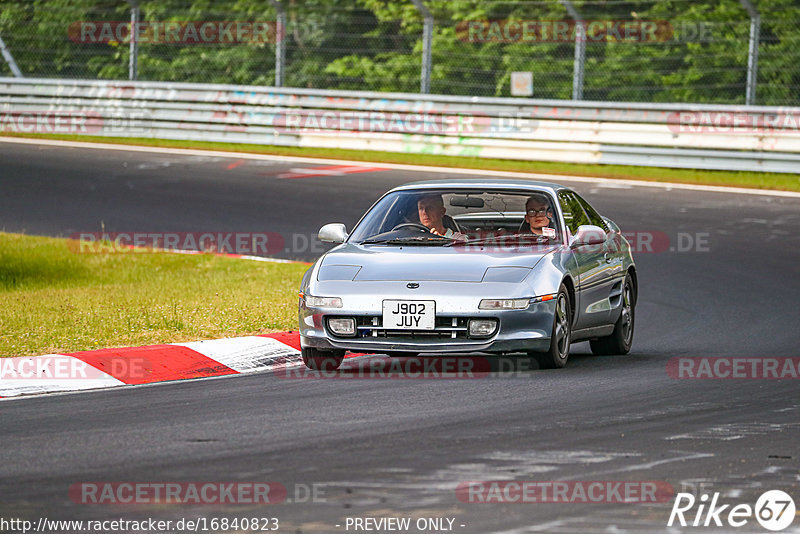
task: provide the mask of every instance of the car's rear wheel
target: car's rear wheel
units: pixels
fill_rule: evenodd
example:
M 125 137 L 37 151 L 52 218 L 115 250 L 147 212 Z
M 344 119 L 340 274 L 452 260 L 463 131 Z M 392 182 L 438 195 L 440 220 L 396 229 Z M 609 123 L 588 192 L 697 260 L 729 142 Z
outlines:
M 344 358 L 345 350 L 339 350 L 325 351 L 314 348 L 302 348 L 301 351 L 303 362 L 310 369 L 320 371 L 332 371 L 338 369 Z
M 569 352 L 571 340 L 572 312 L 569 294 L 565 286 L 562 284 L 557 295 L 551 339 L 550 347 L 548 351 L 543 353 L 532 353 L 531 356 L 535 357 L 539 364 L 539 368 L 546 369 L 563 368 L 566 364 L 569 357 Z
M 636 296 L 635 287 L 629 273 L 625 278 L 622 295 L 622 310 L 611 335 L 590 341 L 592 353 L 596 355 L 621 355 L 629 353 L 632 344 L 635 321 L 635 312 Z

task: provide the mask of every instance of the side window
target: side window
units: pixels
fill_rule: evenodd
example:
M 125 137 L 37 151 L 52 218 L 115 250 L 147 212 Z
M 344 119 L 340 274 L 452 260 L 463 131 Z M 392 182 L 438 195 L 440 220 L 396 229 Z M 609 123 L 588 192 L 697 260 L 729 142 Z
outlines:
M 559 202 L 564 215 L 565 223 L 572 235 L 577 234 L 577 228 L 582 225 L 590 224 L 589 220 L 584 211 L 580 203 L 571 192 L 561 190 L 558 194 Z
M 603 229 L 607 232 L 611 229 L 608 226 L 596 210 L 584 199 L 575 193 L 574 196 L 580 203 L 588 217 L 590 224 L 597 226 Z

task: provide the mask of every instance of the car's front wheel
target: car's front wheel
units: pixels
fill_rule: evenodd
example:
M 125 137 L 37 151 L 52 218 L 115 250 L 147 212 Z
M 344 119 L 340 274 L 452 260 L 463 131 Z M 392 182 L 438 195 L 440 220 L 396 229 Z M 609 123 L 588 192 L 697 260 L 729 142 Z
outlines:
M 620 316 L 615 324 L 615 327 L 611 335 L 590 341 L 591 350 L 594 355 L 620 355 L 627 354 L 630 350 L 633 338 L 635 319 L 636 291 L 631 277 L 628 273 L 625 278 L 622 295 L 622 307 Z
M 345 350 L 339 350 L 325 351 L 314 348 L 302 348 L 301 351 L 303 362 L 310 369 L 320 371 L 332 371 L 338 369 L 344 358 Z
M 566 364 L 568 359 L 571 340 L 572 312 L 570 302 L 570 298 L 565 286 L 562 284 L 559 290 L 556 300 L 556 305 L 550 347 L 548 351 L 543 353 L 533 353 L 532 356 L 534 356 L 542 369 L 548 369 L 563 368 Z

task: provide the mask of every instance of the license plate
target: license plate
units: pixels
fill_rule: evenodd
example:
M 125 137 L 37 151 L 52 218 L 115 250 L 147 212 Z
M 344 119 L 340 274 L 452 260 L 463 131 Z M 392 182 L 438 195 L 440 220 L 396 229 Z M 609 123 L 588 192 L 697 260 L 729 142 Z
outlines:
M 431 330 L 435 329 L 435 301 L 383 300 L 383 327 L 388 329 Z

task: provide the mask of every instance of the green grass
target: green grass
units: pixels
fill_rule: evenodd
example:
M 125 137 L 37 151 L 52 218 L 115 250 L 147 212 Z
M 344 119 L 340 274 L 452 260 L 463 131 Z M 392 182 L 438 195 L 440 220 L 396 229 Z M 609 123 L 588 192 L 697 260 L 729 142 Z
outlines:
M 426 154 L 352 150 L 325 148 L 285 147 L 251 144 L 166 140 L 143 138 L 117 138 L 94 136 L 38 134 L 1 133 L 6 136 L 57 139 L 159 147 L 188 148 L 292 156 L 434 166 L 567 175 L 575 175 L 662 182 L 668 182 L 796 191 L 800 191 L 800 174 L 702 170 L 612 165 L 506 160 Z
M 98 254 L 76 253 L 75 241 L 64 239 L 0 233 L 0 356 L 18 356 L 218 338 L 297 329 L 296 301 L 301 277 L 308 266 L 303 264 L 265 263 L 210 255 L 186 255 L 166 253 L 136 253 Z

